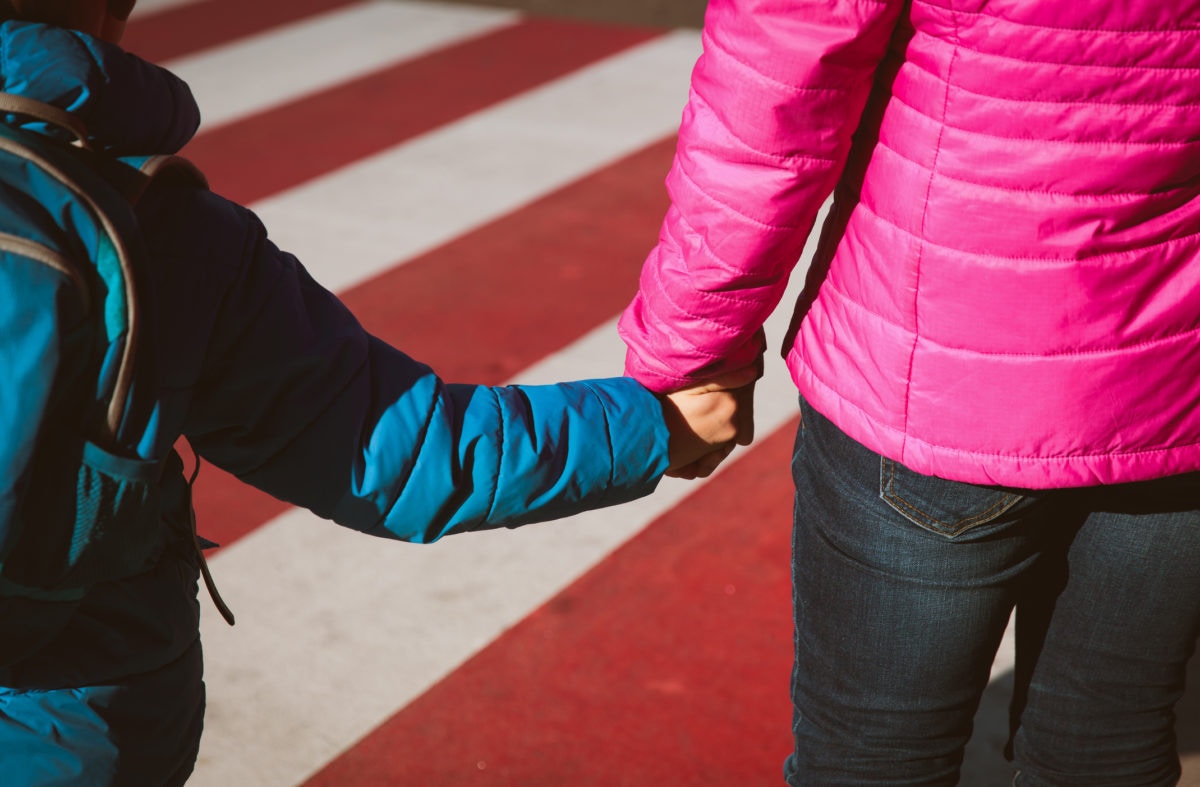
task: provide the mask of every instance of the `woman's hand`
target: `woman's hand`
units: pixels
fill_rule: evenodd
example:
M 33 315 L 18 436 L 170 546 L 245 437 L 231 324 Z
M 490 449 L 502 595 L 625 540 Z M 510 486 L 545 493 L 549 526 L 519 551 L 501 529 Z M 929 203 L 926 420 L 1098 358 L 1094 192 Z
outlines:
M 668 476 L 690 479 L 708 477 L 733 450 L 736 445 L 749 445 L 754 438 L 753 401 L 754 383 L 761 373 L 756 367 L 749 367 L 709 381 L 660 396 L 670 435 Z

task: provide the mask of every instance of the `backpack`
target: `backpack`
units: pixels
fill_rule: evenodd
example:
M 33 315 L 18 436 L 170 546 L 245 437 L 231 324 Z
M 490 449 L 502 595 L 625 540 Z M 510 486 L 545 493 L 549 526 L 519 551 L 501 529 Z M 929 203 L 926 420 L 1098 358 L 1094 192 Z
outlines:
M 155 415 L 153 364 L 144 335 L 146 254 L 133 207 L 152 182 L 173 177 L 206 188 L 203 176 L 182 158 L 164 156 L 118 159 L 87 148 L 87 131 L 67 112 L 22 97 L 0 93 L 0 113 L 39 121 L 50 133 L 45 134 L 0 122 L 0 398 L 0 622 L 34 617 L 33 629 L 16 633 L 6 626 L 0 641 L 0 667 L 34 650 L 65 623 L 90 586 L 143 572 L 157 562 L 166 542 L 162 480 L 168 468 L 177 474 L 183 465 L 176 454 L 148 460 L 137 450 Z M 187 508 L 195 541 L 189 482 Z M 201 554 L 200 565 L 211 591 L 211 581 Z

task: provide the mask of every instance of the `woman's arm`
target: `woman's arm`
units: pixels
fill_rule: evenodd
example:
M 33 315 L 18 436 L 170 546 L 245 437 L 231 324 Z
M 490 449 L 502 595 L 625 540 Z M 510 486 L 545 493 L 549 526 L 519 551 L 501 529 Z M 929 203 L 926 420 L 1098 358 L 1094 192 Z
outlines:
M 903 4 L 902 0 L 710 0 L 703 35 L 704 51 L 694 70 L 688 104 L 683 115 L 675 161 L 666 181 L 671 201 L 657 244 L 644 264 L 639 292 L 620 320 L 620 331 L 629 348 L 626 371 L 655 391 L 670 391 L 755 364 L 762 351 L 761 326 L 780 300 L 818 212 L 841 173 L 879 62 L 883 58 Z

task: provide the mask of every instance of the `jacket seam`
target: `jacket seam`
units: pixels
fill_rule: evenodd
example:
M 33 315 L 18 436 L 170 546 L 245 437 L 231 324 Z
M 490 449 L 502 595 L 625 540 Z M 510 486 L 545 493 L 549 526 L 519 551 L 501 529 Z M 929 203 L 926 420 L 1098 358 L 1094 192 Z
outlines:
M 1160 448 L 1151 448 L 1134 451 L 1115 450 L 1084 454 L 1031 454 L 982 451 L 954 447 L 910 436 L 905 428 L 898 428 L 879 421 L 856 403 L 848 399 L 816 373 L 812 367 L 806 364 L 805 369 L 810 380 L 836 398 L 845 407 L 851 408 L 864 420 L 877 428 L 901 435 L 902 449 L 910 441 L 943 453 L 975 458 L 1028 460 L 1060 462 L 1064 463 L 1080 460 L 1103 460 L 1115 457 L 1135 457 L 1174 453 L 1180 449 L 1200 447 L 1200 441 Z M 894 460 L 903 463 L 903 458 Z
M 948 344 L 924 335 L 919 336 L 916 332 L 873 310 L 843 291 L 832 282 L 827 282 L 828 292 L 839 299 L 846 305 L 874 318 L 892 328 L 913 336 L 914 350 L 917 344 L 923 343 L 954 352 L 970 353 L 990 358 L 1038 359 L 1082 358 L 1117 354 L 1131 350 L 1150 348 L 1200 336 L 1200 328 L 1190 328 L 1166 337 L 1150 340 L 1143 340 L 1127 344 L 1083 350 L 1032 352 L 991 351 L 972 347 Z M 911 364 L 909 374 L 905 379 L 911 379 Z
M 1129 108 L 1168 109 L 1191 109 L 1200 108 L 1200 101 L 1174 103 L 1152 102 L 1120 102 L 1064 100 L 1057 101 L 1017 98 L 979 92 L 957 83 L 953 88 L 978 99 L 1016 104 L 1023 106 L 1077 107 Z M 947 82 L 942 76 L 909 60 L 906 64 L 937 81 Z
M 729 326 L 706 316 L 696 314 L 678 302 L 663 285 L 660 273 L 656 271 L 655 275 L 661 297 L 674 308 L 691 319 L 699 321 L 712 328 L 730 335 L 736 335 L 737 330 L 731 330 Z M 712 359 L 719 358 L 720 354 L 706 352 L 681 333 L 676 333 L 677 338 L 685 341 L 694 352 Z
M 647 374 L 631 375 L 640 382 L 649 375 L 670 380 L 685 385 L 693 382 L 695 378 L 688 376 L 683 376 L 667 371 L 660 371 L 655 369 L 651 369 L 644 361 L 643 355 L 648 354 L 656 360 L 660 365 L 664 363 L 661 358 L 648 347 L 639 347 L 634 353 L 647 369 Z
M 1185 148 L 1200 145 L 1200 140 L 1178 141 L 1143 142 L 1112 140 L 1058 140 L 1045 138 L 1009 136 L 989 133 L 954 125 L 930 116 L 917 107 L 913 106 L 894 94 L 891 100 L 930 121 L 939 122 L 944 127 L 964 134 L 1007 142 L 1029 142 L 1041 145 L 1052 145 L 1076 147 L 1106 147 Z M 949 89 L 951 85 L 947 80 L 946 85 Z
M 404 491 L 413 477 L 416 466 L 415 459 L 426 446 L 434 421 L 439 411 L 439 397 L 445 390 L 442 383 L 436 381 L 433 396 L 420 429 L 416 433 L 413 440 L 414 450 L 412 454 L 414 460 L 408 463 L 391 488 L 396 491 L 376 521 L 369 528 L 365 528 L 360 532 L 369 533 L 380 528 L 389 529 L 387 523 L 398 506 Z
M 636 348 L 629 348 L 641 359 L 648 355 L 665 371 L 652 370 L 652 374 L 684 383 L 690 382 L 691 377 L 670 371 L 672 367 L 656 350 L 651 342 L 640 342 Z M 719 357 L 704 352 L 695 347 L 689 340 L 676 334 L 681 339 L 686 342 L 696 355 L 705 356 L 709 361 Z
M 1105 261 L 1118 261 L 1123 257 L 1139 254 L 1165 246 L 1200 239 L 1200 232 L 1170 238 L 1166 240 L 1124 251 L 1099 254 L 1078 258 L 1063 258 L 1028 256 L 987 254 L 937 243 L 922 237 L 876 211 L 866 199 L 860 199 L 857 205 L 885 224 L 910 238 L 938 249 L 983 260 L 1002 262 L 1049 263 L 1041 267 L 1048 268 Z
M 984 18 L 1022 27 L 1063 32 L 1078 32 L 1128 34 L 1143 34 L 1147 35 L 1158 34 L 1200 34 L 1200 28 L 1190 28 L 1165 30 L 1159 29 L 1126 28 L 1071 27 L 1059 26 L 1022 22 L 993 14 L 962 9 L 957 10 L 926 0 L 922 4 L 928 7 L 963 15 Z
M 776 225 L 756 219 L 747 215 L 711 194 L 682 167 L 678 167 L 676 170 L 680 176 L 696 189 L 698 193 L 712 203 L 739 217 L 761 229 L 769 231 L 777 231 L 794 232 L 799 229 L 799 225 L 785 224 Z
M 501 405 L 498 391 L 493 387 L 487 387 L 497 414 L 497 427 L 495 431 L 497 449 L 496 456 L 495 472 L 492 476 L 495 480 L 490 491 L 487 504 L 485 522 L 491 522 L 497 497 L 501 484 L 506 482 L 501 478 L 501 472 L 503 468 L 503 459 L 506 448 L 504 440 L 505 433 L 504 422 L 504 411 Z
M 844 94 L 850 92 L 842 88 L 825 86 L 820 87 L 796 85 L 781 81 L 759 70 L 739 57 L 722 45 L 712 36 L 706 32 L 703 36 L 703 42 L 717 52 L 753 75 L 760 81 L 796 93 L 823 93 Z
M 955 27 L 956 42 L 953 46 L 956 53 L 961 50 L 987 58 L 992 58 L 1027 65 L 1049 66 L 1085 69 L 1099 69 L 1123 72 L 1131 71 L 1179 73 L 1200 71 L 1200 67 L 1186 66 L 1155 66 L 1120 64 L 1110 64 L 1044 60 L 1014 56 L 988 50 L 978 49 L 962 44 L 958 37 L 958 28 L 956 22 Z M 918 35 L 937 43 L 946 43 L 943 39 L 926 32 L 919 32 Z
M 652 341 L 644 340 L 635 342 L 630 340 L 630 349 L 645 365 L 645 356 L 652 358 L 662 370 L 652 370 L 653 374 L 683 383 L 689 382 L 690 378 L 686 376 L 681 376 L 672 371 L 673 367 L 656 349 Z M 690 339 L 675 331 L 673 335 L 687 344 L 692 354 L 702 356 L 708 361 L 716 360 L 719 356 L 699 349 Z M 659 291 L 661 297 L 674 307 L 680 308 L 660 286 Z M 687 314 L 687 310 L 679 309 Z
M 617 463 L 615 443 L 612 431 L 612 427 L 607 409 L 597 391 L 589 384 L 585 384 L 586 389 L 596 401 L 599 407 L 601 416 L 604 422 L 606 441 L 609 459 L 609 466 L 608 487 L 613 490 L 617 484 Z
M 1180 186 L 1160 192 L 1140 192 L 1132 191 L 1112 192 L 1062 191 L 1047 189 L 1021 188 L 990 183 L 950 175 L 943 171 L 937 176 L 942 179 L 970 186 L 1009 193 L 1038 195 L 1070 198 L 1082 201 L 1097 201 L 1116 202 L 1146 199 L 1164 199 L 1186 191 L 1200 191 L 1200 186 Z M 907 162 L 921 168 L 926 169 L 923 163 L 906 155 L 896 148 L 880 140 L 877 145 Z
M 942 118 L 930 167 L 922 209 L 920 238 L 913 273 L 914 278 L 911 310 L 913 323 L 912 332 L 912 343 L 906 370 L 903 419 L 906 427 L 908 422 L 912 391 L 912 376 L 920 334 L 920 317 L 919 313 L 921 272 L 925 251 L 925 230 L 929 214 L 929 206 L 946 127 L 945 120 L 949 113 L 950 91 L 950 78 L 958 52 L 958 20 L 951 8 L 951 19 L 954 33 L 955 45 L 947 65 L 946 84 L 943 99 Z M 902 439 L 901 450 L 902 456 L 907 442 L 907 427 Z
M 837 164 L 836 159 L 803 153 L 788 154 L 768 152 L 756 147 L 734 131 L 729 125 L 722 122 L 721 125 L 730 138 L 743 147 L 744 150 L 776 162 L 783 162 L 804 161 L 827 165 Z M 698 100 L 711 111 L 711 104 L 702 96 L 698 96 Z M 717 113 L 713 112 L 714 118 Z
M 1149 340 L 1142 340 L 1126 344 L 1098 348 L 1040 352 L 1007 352 L 989 351 L 946 344 L 924 336 L 923 341 L 949 351 L 977 354 L 991 358 L 1032 359 L 1052 359 L 1085 358 L 1121 354 L 1128 351 L 1148 349 L 1200 337 L 1200 328 L 1191 328 L 1165 337 Z
M 743 268 L 732 264 L 717 254 L 682 212 L 679 215 L 679 222 L 685 226 L 690 232 L 692 237 L 697 239 L 710 258 L 719 264 L 721 270 L 735 276 L 746 272 Z M 717 290 L 694 288 L 692 290 L 698 294 L 728 303 L 740 305 L 747 303 L 752 303 L 765 305 L 770 300 L 751 297 L 739 297 Z M 690 278 L 692 274 L 691 266 L 681 254 L 680 258 L 684 263 Z M 738 286 L 737 291 L 745 293 L 746 288 Z M 688 313 L 698 319 L 707 319 L 702 316 Z M 775 277 L 776 282 L 783 277 Z

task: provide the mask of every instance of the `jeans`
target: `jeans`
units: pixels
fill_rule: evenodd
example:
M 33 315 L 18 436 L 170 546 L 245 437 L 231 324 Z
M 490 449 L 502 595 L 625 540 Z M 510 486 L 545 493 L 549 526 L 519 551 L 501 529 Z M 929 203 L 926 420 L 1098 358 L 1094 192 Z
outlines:
M 1181 774 L 1173 729 L 1173 707 L 1183 693 L 1185 671 L 1200 629 L 1200 473 L 1116 486 L 1044 491 L 982 487 L 921 475 L 858 445 L 804 402 L 793 464 L 796 491 L 793 566 L 796 657 L 792 679 L 795 749 L 783 768 L 791 787 L 850 785 L 955 785 L 979 702 L 1010 613 L 1017 606 L 1018 664 L 1013 755 L 1017 786 L 1173 785 Z

